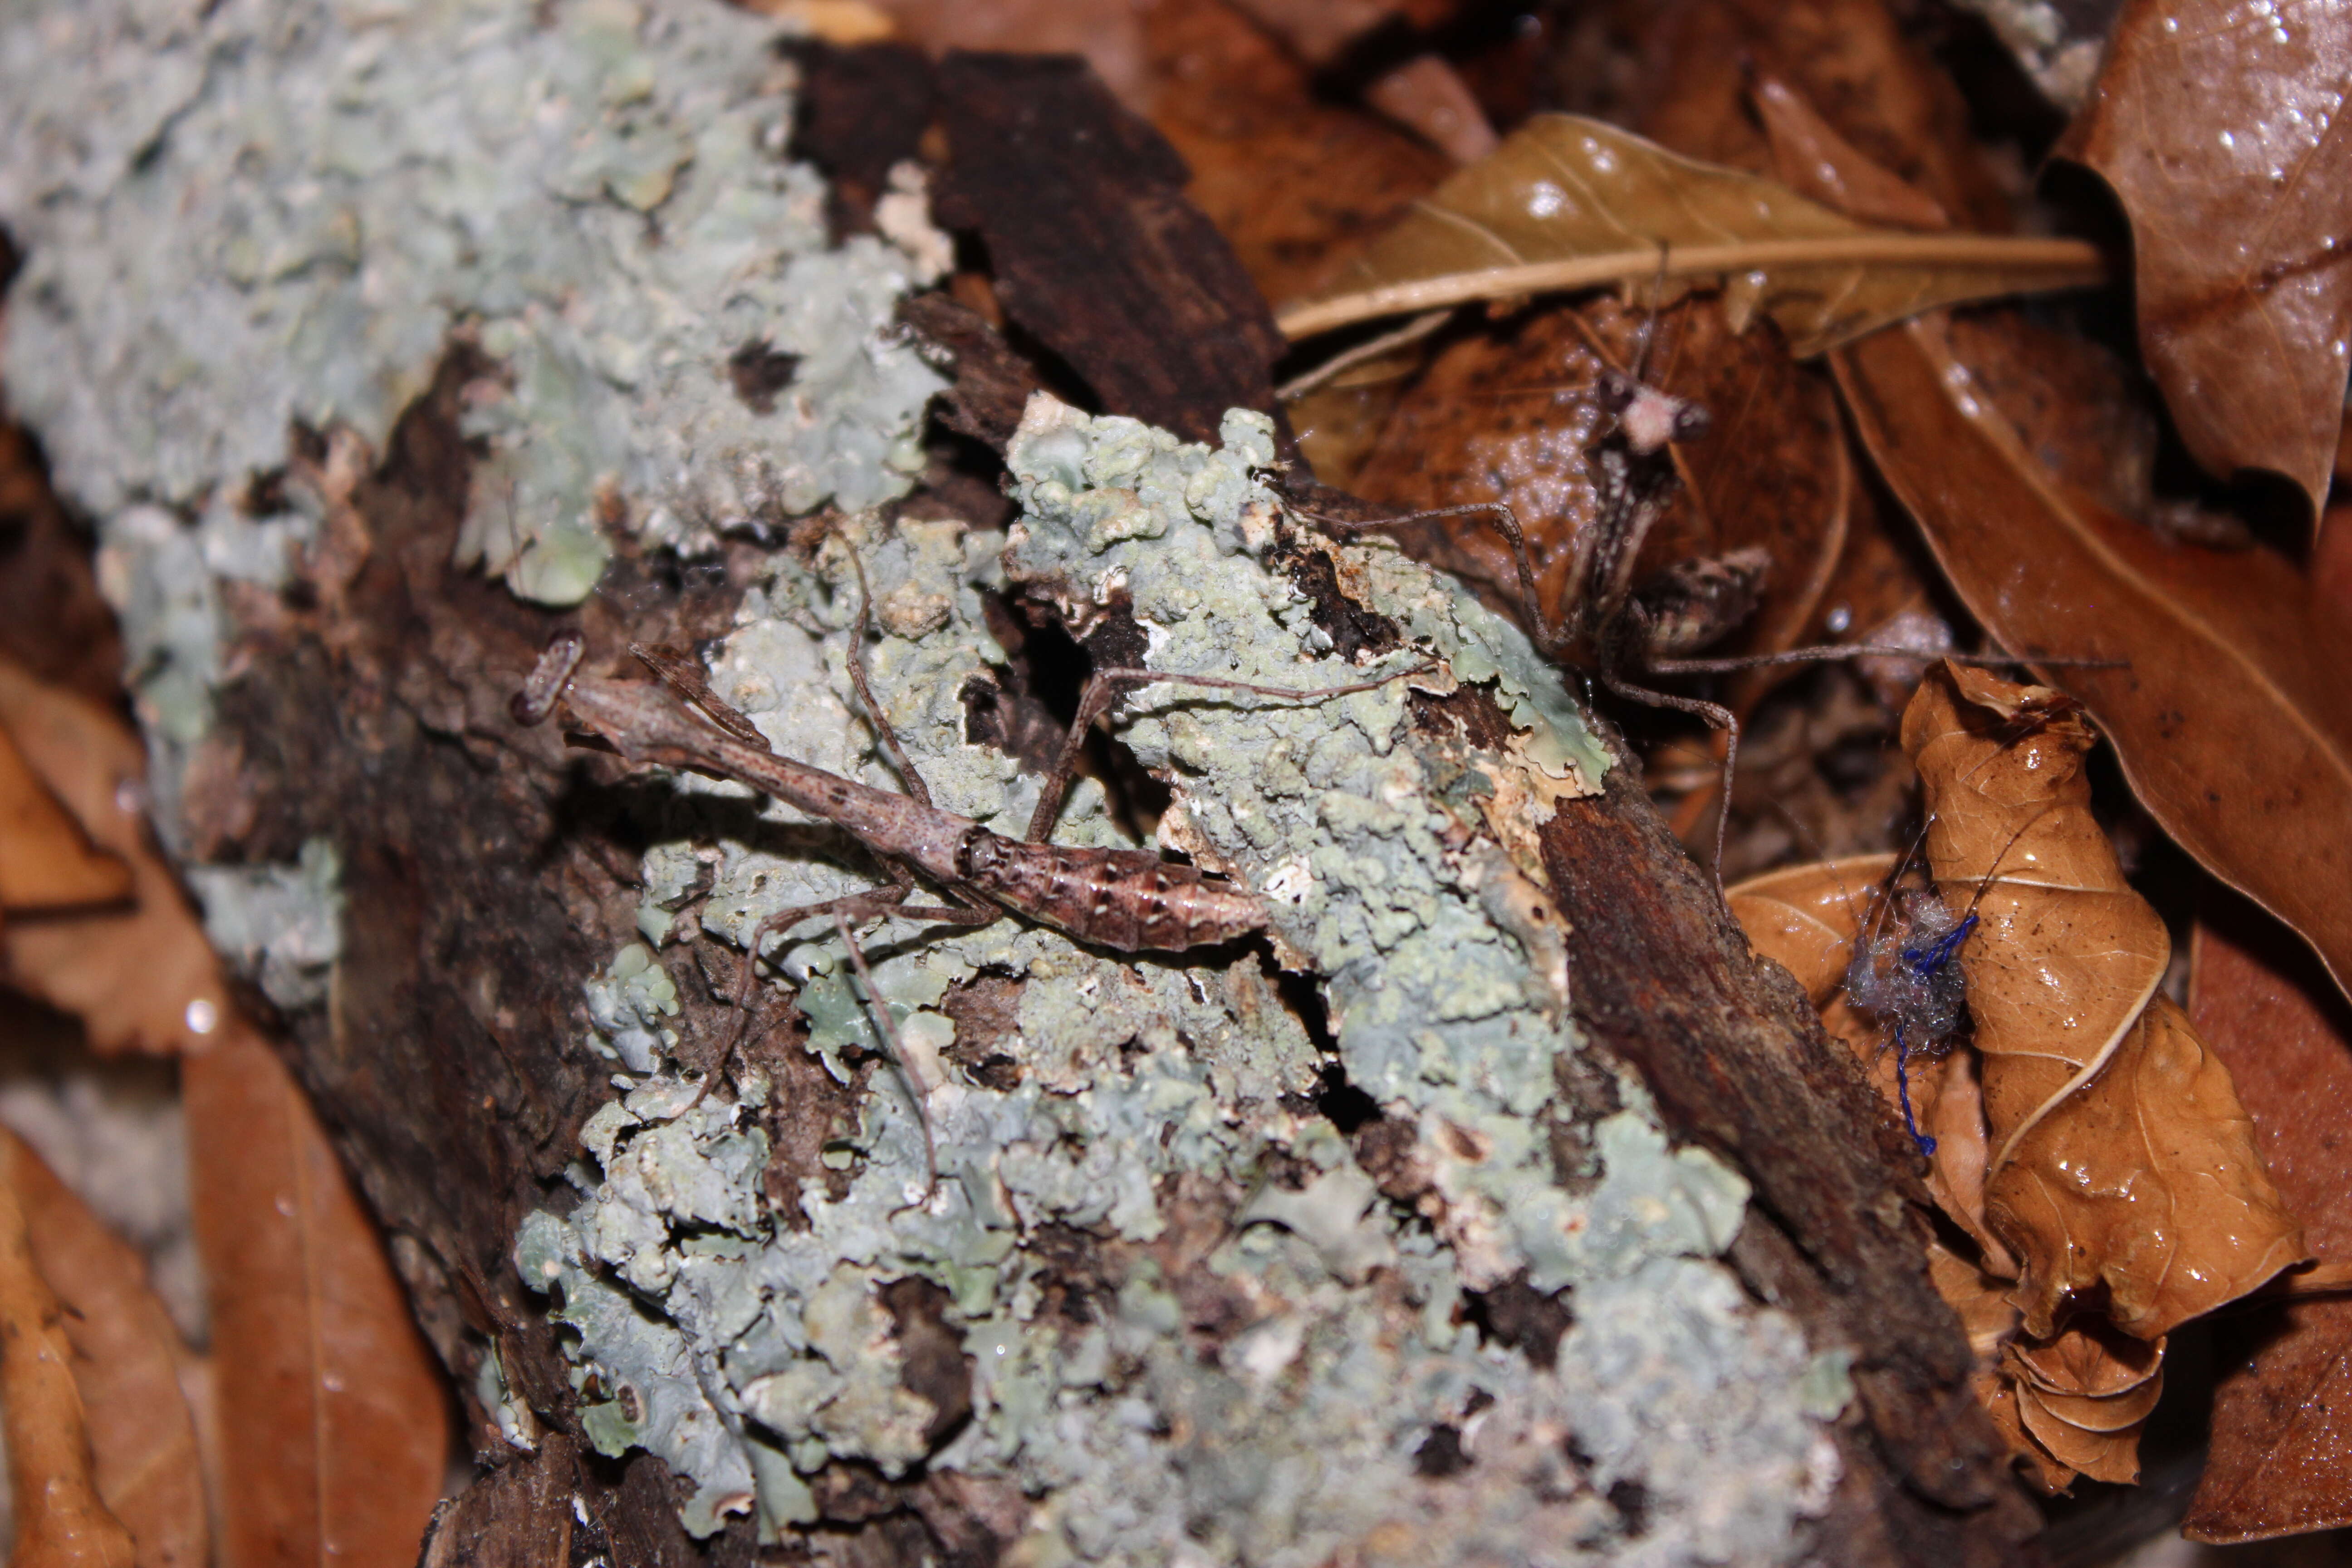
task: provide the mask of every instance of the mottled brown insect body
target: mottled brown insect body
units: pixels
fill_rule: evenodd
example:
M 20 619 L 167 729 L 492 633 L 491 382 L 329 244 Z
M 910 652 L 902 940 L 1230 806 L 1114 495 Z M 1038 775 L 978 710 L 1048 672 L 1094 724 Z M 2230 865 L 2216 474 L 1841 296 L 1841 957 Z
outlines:
M 1121 952 L 1176 952 L 1233 941 L 1263 928 L 1265 915 L 1255 897 L 1239 886 L 1210 881 L 1193 867 L 1165 862 L 1151 851 L 1080 848 L 1018 843 L 979 829 L 967 839 L 963 858 L 965 879 L 973 889 L 1017 912 L 1057 928 L 1076 939 Z

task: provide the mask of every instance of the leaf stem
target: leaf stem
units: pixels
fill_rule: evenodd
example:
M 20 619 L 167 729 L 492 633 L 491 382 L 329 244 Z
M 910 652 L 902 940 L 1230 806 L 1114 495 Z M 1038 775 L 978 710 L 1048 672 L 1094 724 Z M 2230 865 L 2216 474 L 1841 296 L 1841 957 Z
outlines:
M 2053 289 L 2100 284 L 2108 273 L 2097 247 L 2081 240 L 1981 235 L 1864 233 L 1671 247 L 1664 258 L 1665 275 L 1678 279 L 1759 270 L 1881 265 L 1885 266 L 1995 268 L 2011 272 L 2042 271 L 2049 276 L 2036 287 Z M 1658 275 L 1662 260 L 1657 246 L 1442 275 L 1296 304 L 1277 314 L 1276 325 L 1292 341 L 1381 316 L 1447 308 L 1481 300 L 1578 289 Z

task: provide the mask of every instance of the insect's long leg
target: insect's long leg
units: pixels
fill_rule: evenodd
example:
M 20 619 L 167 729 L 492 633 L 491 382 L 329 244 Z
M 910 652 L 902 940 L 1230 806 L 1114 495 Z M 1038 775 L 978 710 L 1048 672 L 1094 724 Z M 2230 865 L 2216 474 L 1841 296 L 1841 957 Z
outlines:
M 1510 546 L 1523 607 L 1533 625 L 1537 647 L 1547 658 L 1559 659 L 1566 649 L 1565 630 L 1552 624 L 1542 605 L 1523 530 L 1513 510 L 1506 501 L 1494 500 L 1422 510 L 1381 519 L 1357 521 L 1291 507 L 1294 515 L 1349 535 L 1453 516 L 1486 515 Z
M 904 750 L 869 684 L 865 666 L 865 643 L 870 622 L 870 587 L 860 558 L 854 549 L 848 552 L 859 585 L 859 604 L 852 632 L 847 661 L 852 682 L 879 742 L 903 782 L 908 797 L 928 808 L 933 804 L 928 786 Z
M 1718 812 L 1714 853 L 1714 869 L 1719 890 L 1723 885 L 1722 866 L 1738 745 L 1739 727 L 1736 715 L 1717 703 L 1643 688 L 1604 670 L 1599 675 L 1602 685 L 1615 695 L 1649 706 L 1690 713 L 1727 734 L 1727 755 L 1723 765 L 1722 803 Z
M 928 1111 L 928 1089 L 919 1071 L 904 1048 L 889 1014 L 887 1004 L 878 990 L 850 926 L 846 912 L 836 908 L 833 912 L 834 925 L 845 948 L 855 972 L 866 993 L 869 1010 L 908 1091 L 922 1135 L 927 1175 L 926 1201 L 937 1188 L 936 1146 Z
M 1717 658 L 1656 658 L 1644 661 L 1643 672 L 1656 675 L 1731 673 L 1774 666 L 1835 662 L 1868 657 L 1900 658 L 1931 664 L 1945 661 L 1967 665 L 1996 667 L 2038 664 L 2068 668 L 2128 668 L 2128 661 L 2083 658 L 2067 659 L 1927 652 L 1920 649 L 1881 645 L 1846 644 Z
M 1657 239 L 1659 265 L 1647 312 L 1639 331 L 1632 374 L 1635 384 L 1646 384 L 1650 358 L 1654 345 L 1656 323 L 1665 306 L 1665 290 L 1669 277 L 1670 245 L 1664 237 Z
M 698 1105 L 731 1062 L 751 1031 L 757 968 L 761 952 L 768 940 L 808 920 L 824 917 L 864 920 L 887 914 L 926 922 L 980 925 L 999 918 L 999 911 L 985 907 L 907 907 L 904 901 L 914 892 L 914 884 L 901 874 L 902 879 L 880 888 L 772 912 L 756 924 L 748 942 L 732 997 L 737 1016 L 719 1054 L 706 1069 L 700 1089 L 691 1104 Z
M 1178 684 L 1243 692 L 1296 701 L 1315 701 L 1371 689 L 1433 667 L 1433 661 L 1423 661 L 1371 679 L 1318 689 L 1282 688 L 1218 677 L 1115 667 L 1096 671 L 1090 679 L 1037 803 L 1025 837 L 1028 843 L 1046 842 L 1076 773 L 1076 763 L 1091 728 L 1124 689 L 1160 683 Z

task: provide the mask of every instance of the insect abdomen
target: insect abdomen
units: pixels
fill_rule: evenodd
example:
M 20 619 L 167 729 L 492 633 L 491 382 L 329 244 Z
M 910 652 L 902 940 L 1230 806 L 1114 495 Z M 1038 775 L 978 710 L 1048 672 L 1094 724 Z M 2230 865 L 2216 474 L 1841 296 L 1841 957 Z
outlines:
M 1255 898 L 1242 888 L 1209 880 L 1192 867 L 1167 862 L 1149 851 L 1087 849 L 1016 843 L 992 834 L 974 836 L 967 844 L 968 876 L 977 889 L 1014 912 L 1060 930 L 1078 940 L 1120 952 L 1157 951 L 1176 952 L 1230 941 L 1264 928 L 1265 912 Z

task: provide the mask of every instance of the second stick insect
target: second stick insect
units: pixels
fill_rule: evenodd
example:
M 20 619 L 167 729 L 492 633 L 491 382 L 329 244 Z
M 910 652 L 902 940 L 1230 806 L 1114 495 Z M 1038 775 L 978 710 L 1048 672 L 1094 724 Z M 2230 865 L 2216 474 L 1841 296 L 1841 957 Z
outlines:
M 923 1085 L 898 1043 L 851 926 L 886 914 L 919 922 L 979 926 L 1010 914 L 1053 927 L 1083 942 L 1120 952 L 1178 952 L 1231 942 L 1265 928 L 1265 910 L 1251 891 L 1143 849 L 1059 847 L 1047 841 L 1091 726 L 1122 692 L 1158 682 L 1309 702 L 1371 689 L 1431 667 L 1425 660 L 1361 681 L 1303 691 L 1216 677 L 1129 668 L 1098 669 L 1087 687 L 1023 839 L 1013 839 L 933 804 L 927 785 L 890 729 L 868 685 L 862 657 L 869 617 L 862 563 L 858 563 L 860 599 L 848 664 L 853 685 L 906 792 L 895 795 L 776 753 L 745 716 L 715 696 L 695 663 L 667 648 L 633 645 L 631 651 L 659 681 L 617 682 L 580 674 L 585 647 L 576 633 L 556 637 L 513 700 L 513 716 L 526 725 L 543 721 L 561 705 L 632 762 L 696 770 L 732 779 L 849 832 L 877 859 L 889 880 L 879 887 L 769 914 L 752 931 L 735 994 L 737 1022 L 702 1083 L 706 1094 L 749 1032 L 755 966 L 767 940 L 807 921 L 827 919 L 841 937 L 923 1123 L 927 1167 L 937 1177 Z M 919 878 L 949 900 L 936 905 L 910 904 Z

